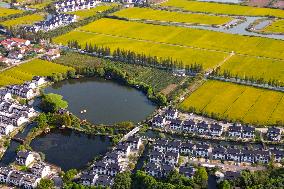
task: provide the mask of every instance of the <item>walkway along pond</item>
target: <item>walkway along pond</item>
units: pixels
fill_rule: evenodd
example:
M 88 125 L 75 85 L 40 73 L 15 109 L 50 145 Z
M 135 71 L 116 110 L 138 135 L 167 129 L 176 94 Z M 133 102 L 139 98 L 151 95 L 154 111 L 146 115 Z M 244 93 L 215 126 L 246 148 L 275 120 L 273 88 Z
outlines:
M 143 120 L 155 110 L 156 106 L 141 92 L 136 89 L 119 84 L 113 81 L 95 78 L 84 78 L 80 79 L 76 79 L 59 82 L 45 89 L 45 93 L 54 93 L 62 95 L 64 99 L 68 101 L 69 105 L 68 109 L 81 119 L 86 120 L 94 124 L 113 124 L 118 122 L 127 121 L 139 122 Z M 80 112 L 86 110 L 86 112 Z

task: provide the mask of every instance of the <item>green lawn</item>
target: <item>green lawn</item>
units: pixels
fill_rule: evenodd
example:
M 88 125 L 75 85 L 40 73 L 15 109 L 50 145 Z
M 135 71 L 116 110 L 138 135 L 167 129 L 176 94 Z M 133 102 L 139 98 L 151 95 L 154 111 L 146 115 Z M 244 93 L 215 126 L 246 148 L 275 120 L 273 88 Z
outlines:
M 241 120 L 245 122 L 245 123 L 261 125 L 270 125 L 275 124 L 278 122 L 284 122 L 284 117 L 282 116 L 284 108 L 284 102 L 283 93 L 267 90 L 261 89 L 229 83 L 217 81 L 208 81 L 194 92 L 180 104 L 180 108 L 185 111 L 187 111 L 194 108 L 197 113 L 205 113 L 209 115 L 213 113 L 220 118 L 235 121 Z
M 69 70 L 74 68 L 69 67 L 57 64 L 47 61 L 39 59 L 35 59 L 31 61 L 12 68 L 8 70 L 1 72 L 0 73 L 0 86 L 3 86 L 13 84 L 22 84 L 23 82 L 31 80 L 33 76 L 38 76 L 36 75 L 43 76 L 49 76 L 53 74 L 51 73 L 65 73 Z
M 14 26 L 27 25 L 31 25 L 36 22 L 43 20 L 44 20 L 45 15 L 44 14 L 40 14 L 38 13 L 36 14 L 28 15 L 21 17 L 20 17 L 13 19 L 8 20 L 0 23 L 2 25 L 7 27 Z
M 237 15 L 258 16 L 272 16 L 277 17 L 284 18 L 284 11 L 279 9 L 261 8 L 247 6 L 235 5 L 224 4 L 218 3 L 206 2 L 202 2 L 186 0 L 168 0 L 168 1 L 162 4 L 162 6 L 167 6 L 179 8 L 190 11 L 197 12 L 201 12 L 218 14 L 233 15 Z
M 0 17 L 5 17 L 11 15 L 23 13 L 24 11 L 21 10 L 11 9 L 0 7 Z
M 188 13 L 174 12 L 158 10 L 154 10 L 149 8 L 127 8 L 113 14 L 113 15 L 124 18 L 132 19 L 153 20 L 157 21 L 174 22 L 184 23 L 195 24 L 216 25 L 220 25 L 225 24 L 229 22 L 233 19 L 227 16 L 217 16 L 202 14 L 194 14 Z

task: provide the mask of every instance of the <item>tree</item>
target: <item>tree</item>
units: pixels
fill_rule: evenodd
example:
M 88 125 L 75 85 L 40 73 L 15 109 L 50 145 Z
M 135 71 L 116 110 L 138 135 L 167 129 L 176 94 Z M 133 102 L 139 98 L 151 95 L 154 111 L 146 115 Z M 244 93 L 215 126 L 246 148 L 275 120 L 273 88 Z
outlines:
M 130 189 L 131 187 L 132 180 L 131 177 L 131 173 L 129 172 L 125 172 L 117 174 L 114 180 L 114 185 L 113 183 L 112 189 Z
M 53 189 L 54 187 L 54 182 L 52 180 L 46 179 L 41 179 L 40 183 L 38 184 L 37 189 Z
M 223 181 L 218 185 L 218 189 L 231 189 L 231 185 L 229 181 L 225 180 Z
M 203 167 L 199 167 L 201 168 L 198 168 L 194 176 L 195 180 L 195 182 L 204 188 L 207 186 L 208 179 L 208 175 L 206 169 Z
M 67 171 L 63 176 L 63 182 L 66 183 L 70 183 L 78 173 L 79 172 L 75 169 L 71 169 Z
M 42 97 L 42 101 L 40 106 L 43 111 L 48 112 L 57 112 L 60 108 L 65 109 L 69 106 L 68 105 L 67 101 L 64 101 L 62 96 L 57 94 L 49 93 L 51 94 L 43 95 Z

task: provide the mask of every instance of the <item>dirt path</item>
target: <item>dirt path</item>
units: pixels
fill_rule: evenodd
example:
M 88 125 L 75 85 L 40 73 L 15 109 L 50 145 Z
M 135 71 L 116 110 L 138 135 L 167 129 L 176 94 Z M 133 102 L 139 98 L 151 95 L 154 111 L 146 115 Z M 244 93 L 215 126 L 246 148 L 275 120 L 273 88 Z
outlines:
M 213 70 L 219 67 L 220 67 L 230 59 L 232 58 L 230 57 L 232 57 L 236 54 L 233 52 L 231 52 L 229 56 L 228 56 L 223 60 L 220 62 L 215 66 L 214 67 L 213 69 L 210 69 L 206 72 L 209 74 L 211 74 Z

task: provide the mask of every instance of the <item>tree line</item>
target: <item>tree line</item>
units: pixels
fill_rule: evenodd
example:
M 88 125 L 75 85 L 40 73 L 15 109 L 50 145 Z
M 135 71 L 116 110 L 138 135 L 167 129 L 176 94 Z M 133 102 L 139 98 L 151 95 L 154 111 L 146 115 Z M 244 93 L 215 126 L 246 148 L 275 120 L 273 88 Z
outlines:
M 163 69 L 170 71 L 173 71 L 179 69 L 185 70 L 185 74 L 191 75 L 199 73 L 203 71 L 203 67 L 202 64 L 198 64 L 196 63 L 189 65 L 183 63 L 183 61 L 179 60 L 174 60 L 174 59 L 170 57 L 166 58 L 163 58 L 155 56 L 147 55 L 143 53 L 137 53 L 133 51 L 127 50 L 122 49 L 118 48 L 113 51 L 111 51 L 109 47 L 99 46 L 94 44 L 88 43 L 86 43 L 84 47 L 81 46 L 77 40 L 70 40 L 66 43 L 69 48 L 82 49 L 89 53 L 91 53 L 99 57 L 107 57 L 112 60 L 115 61 L 125 62 L 125 63 L 142 65 L 144 66 L 148 66 L 156 68 Z

